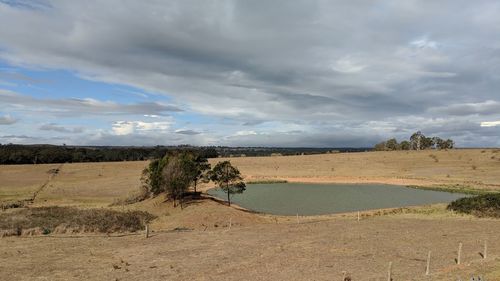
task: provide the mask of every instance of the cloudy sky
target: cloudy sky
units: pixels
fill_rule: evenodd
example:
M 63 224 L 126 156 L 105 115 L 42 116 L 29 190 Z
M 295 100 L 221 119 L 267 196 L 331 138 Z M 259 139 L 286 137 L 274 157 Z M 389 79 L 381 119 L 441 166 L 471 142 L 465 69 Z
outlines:
M 419 129 L 425 134 L 453 138 L 460 147 L 500 146 L 500 1 L 388 1 L 340 1 L 312 0 L 250 1 L 172 0 L 130 1 L 0 0 L 0 143 L 41 143 L 89 145 L 165 145 L 174 144 L 252 146 L 306 146 L 310 147 L 371 146 L 384 138 L 397 137 L 400 141 Z

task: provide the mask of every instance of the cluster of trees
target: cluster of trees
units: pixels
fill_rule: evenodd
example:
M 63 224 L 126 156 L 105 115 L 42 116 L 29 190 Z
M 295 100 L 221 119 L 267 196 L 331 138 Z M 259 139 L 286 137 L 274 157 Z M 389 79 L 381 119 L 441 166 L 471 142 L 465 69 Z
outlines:
M 0 145 L 0 164 L 32 164 L 45 163 L 100 162 L 123 161 L 133 161 L 153 159 L 163 157 L 168 151 L 181 149 L 190 150 L 197 150 L 206 158 L 211 158 L 218 157 L 218 153 L 214 148 L 210 147 L 195 148 L 191 147 L 169 147 L 165 146 L 145 147 L 89 147 L 67 146 L 43 145 L 18 145 L 12 144 Z
M 392 138 L 386 141 L 379 143 L 375 145 L 374 150 L 379 151 L 405 150 L 414 150 L 437 149 L 451 149 L 455 146 L 453 140 L 449 139 L 442 139 L 439 137 L 427 137 L 419 131 L 411 135 L 410 140 L 405 140 L 400 143 L 398 143 L 396 139 Z
M 217 187 L 223 190 L 227 195 L 229 206 L 231 194 L 242 193 L 245 189 L 245 184 L 238 169 L 228 161 L 219 162 L 212 169 L 205 156 L 198 151 L 190 150 L 178 150 L 176 151 L 169 151 L 164 157 L 151 161 L 149 165 L 143 171 L 141 179 L 144 189 L 154 196 L 164 194 L 173 201 L 174 207 L 177 206 L 177 201 L 182 206 L 184 196 L 189 193 L 189 189 L 193 187 L 194 193 L 197 193 L 196 189 L 198 184 L 202 182 L 206 183 L 212 181 L 216 183 Z

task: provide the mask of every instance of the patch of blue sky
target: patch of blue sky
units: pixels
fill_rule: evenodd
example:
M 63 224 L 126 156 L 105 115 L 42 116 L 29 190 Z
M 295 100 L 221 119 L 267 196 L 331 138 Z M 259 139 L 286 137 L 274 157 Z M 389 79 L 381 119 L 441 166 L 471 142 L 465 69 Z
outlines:
M 0 0 L 0 4 L 4 4 L 13 7 L 23 9 L 38 10 L 42 10 L 46 9 L 51 8 L 51 7 L 50 3 L 46 0 Z
M 113 101 L 119 103 L 149 102 L 154 101 L 166 103 L 172 102 L 168 96 L 148 92 L 141 89 L 125 85 L 102 82 L 81 78 L 78 74 L 71 71 L 63 70 L 51 70 L 29 69 L 21 67 L 15 67 L 0 61 L 0 87 L 9 90 L 22 94 L 40 98 L 51 98 L 55 99 L 72 98 L 90 98 L 102 101 Z

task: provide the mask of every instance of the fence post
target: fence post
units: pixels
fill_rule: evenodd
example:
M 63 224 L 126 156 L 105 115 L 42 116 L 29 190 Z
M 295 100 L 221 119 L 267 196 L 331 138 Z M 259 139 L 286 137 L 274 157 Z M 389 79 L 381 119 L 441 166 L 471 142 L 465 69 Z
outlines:
M 298 212 L 296 216 L 297 224 L 299 224 L 299 217 Z
M 388 271 L 388 276 L 387 281 L 392 281 L 392 262 L 389 262 Z
M 431 251 L 428 252 L 427 262 L 426 271 L 425 275 L 429 275 L 430 273 L 430 267 L 431 255 Z
M 488 258 L 487 257 L 487 242 L 485 239 L 484 243 L 483 258 L 484 259 Z
M 457 258 L 457 264 L 460 265 L 461 263 L 461 257 L 462 247 L 462 243 L 459 243 L 458 253 Z
M 145 231 L 145 238 L 149 238 L 149 226 L 150 225 L 146 224 Z
M 360 219 L 360 213 L 358 210 L 357 215 L 357 220 L 359 223 Z
M 232 218 L 230 218 L 229 223 L 229 229 L 231 229 L 232 223 Z

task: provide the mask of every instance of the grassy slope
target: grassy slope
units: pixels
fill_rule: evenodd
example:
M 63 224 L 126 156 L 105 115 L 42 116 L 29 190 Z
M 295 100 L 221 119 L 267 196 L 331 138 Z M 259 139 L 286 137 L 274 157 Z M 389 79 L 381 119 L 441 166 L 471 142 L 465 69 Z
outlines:
M 231 162 L 238 167 L 248 180 L 260 180 L 281 179 L 290 181 L 315 182 L 375 182 L 438 187 L 456 189 L 455 188 L 489 190 L 500 190 L 500 149 L 461 149 L 460 150 L 438 151 L 411 151 L 328 154 L 307 156 L 229 158 Z M 227 159 L 211 159 L 211 163 Z

